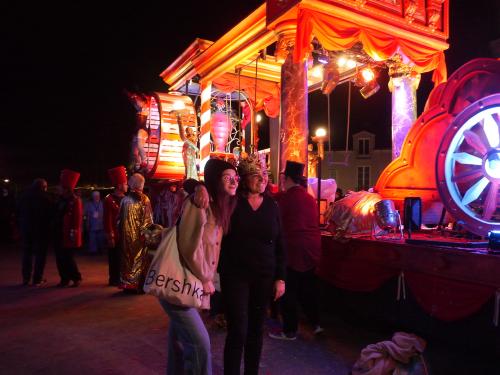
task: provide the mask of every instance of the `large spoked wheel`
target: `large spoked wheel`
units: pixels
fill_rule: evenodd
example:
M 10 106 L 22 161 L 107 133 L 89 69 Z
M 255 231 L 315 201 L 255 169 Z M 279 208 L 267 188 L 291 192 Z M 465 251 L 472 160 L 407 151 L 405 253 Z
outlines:
M 446 131 L 438 151 L 436 167 L 438 190 L 445 206 L 455 219 L 461 223 L 469 231 L 478 235 L 485 236 L 492 230 L 500 230 L 499 190 L 500 186 L 500 94 L 495 94 L 484 98 L 470 105 L 458 115 Z

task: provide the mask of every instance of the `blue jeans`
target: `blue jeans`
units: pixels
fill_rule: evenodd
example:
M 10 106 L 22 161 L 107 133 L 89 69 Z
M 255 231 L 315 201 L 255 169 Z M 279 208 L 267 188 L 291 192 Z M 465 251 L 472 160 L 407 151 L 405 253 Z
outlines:
M 171 304 L 164 300 L 159 299 L 159 302 L 169 317 L 170 318 L 168 334 L 167 375 L 189 374 L 190 375 L 212 375 L 212 368 L 210 342 L 209 336 L 205 326 L 197 310 L 193 308 L 183 307 Z

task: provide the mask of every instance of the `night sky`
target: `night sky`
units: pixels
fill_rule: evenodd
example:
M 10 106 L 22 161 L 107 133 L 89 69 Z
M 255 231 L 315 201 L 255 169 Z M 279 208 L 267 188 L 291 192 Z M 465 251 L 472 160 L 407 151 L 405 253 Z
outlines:
M 67 2 L 62 5 L 52 5 L 46 2 L 0 5 L 1 57 L 2 76 L 0 89 L 4 111 L 0 141 L 0 179 L 9 178 L 21 185 L 37 177 L 47 177 L 50 184 L 56 184 L 60 169 L 67 167 L 82 172 L 81 183 L 106 182 L 106 169 L 127 162 L 135 123 L 134 110 L 123 93 L 123 89 L 139 91 L 167 91 L 167 87 L 158 75 L 197 37 L 215 41 L 263 2 L 247 0 L 205 2 L 197 1 L 171 2 L 164 0 L 160 2 L 144 2 L 126 6 L 125 2 L 77 3 Z M 450 48 L 446 53 L 449 74 L 473 57 L 492 57 L 488 42 L 499 37 L 500 14 L 498 0 L 450 0 Z M 366 129 L 377 133 L 377 147 L 390 147 L 390 97 L 386 88 L 386 78 L 382 76 L 381 91 L 365 101 L 357 91 L 353 91 L 351 133 Z M 344 149 L 347 88 L 345 84 L 332 93 L 333 131 L 333 148 Z M 326 98 L 318 93 L 310 96 L 310 125 L 326 124 Z M 431 73 L 423 75 L 419 95 L 420 110 L 431 88 Z

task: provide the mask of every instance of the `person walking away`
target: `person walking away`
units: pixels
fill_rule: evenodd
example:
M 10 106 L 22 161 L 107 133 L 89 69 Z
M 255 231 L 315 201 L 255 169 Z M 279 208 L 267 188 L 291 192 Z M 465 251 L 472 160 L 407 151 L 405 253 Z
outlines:
M 50 227 L 54 212 L 54 205 L 47 192 L 47 181 L 41 178 L 37 178 L 33 182 L 29 189 L 21 198 L 18 209 L 19 221 L 19 226 L 21 231 L 23 255 L 22 268 L 23 285 L 29 285 L 31 280 L 34 286 L 41 286 L 47 282 L 43 277 L 49 240 Z M 33 258 L 34 260 L 34 269 L 33 266 Z
M 283 324 L 282 331 L 268 333 L 272 339 L 295 340 L 297 334 L 299 319 L 298 307 L 299 303 L 313 328 L 314 335 L 324 331 L 320 324 L 318 297 L 318 288 L 315 270 L 321 256 L 321 241 L 317 205 L 315 200 L 301 184 L 303 179 L 304 164 L 292 161 L 287 161 L 284 173 L 286 192 L 280 196 L 278 202 L 282 217 L 285 247 L 287 251 L 287 260 L 286 281 L 287 289 L 281 301 L 281 309 Z
M 143 192 L 145 181 L 144 177 L 138 173 L 134 173 L 129 179 L 128 184 L 130 191 L 129 195 L 125 196 L 121 202 L 118 223 L 120 238 L 121 255 L 120 256 L 120 286 L 125 292 L 132 293 L 142 293 L 142 289 L 148 264 L 147 260 L 147 247 L 144 240 L 143 235 L 146 229 L 153 223 L 152 210 L 149 198 Z
M 118 220 L 120 205 L 128 189 L 126 168 L 122 165 L 108 170 L 108 175 L 114 188 L 113 193 L 107 195 L 104 200 L 104 213 L 103 211 L 104 221 L 103 225 L 108 247 L 108 260 L 109 278 L 108 282 L 110 286 L 120 286 L 120 257 L 121 253 L 120 240 L 120 233 L 118 227 Z
M 204 171 L 205 184 L 209 197 L 209 203 L 206 209 L 200 208 L 193 203 L 191 198 L 186 199 L 178 226 L 178 248 L 180 256 L 190 270 L 203 284 L 203 293 L 211 295 L 215 291 L 213 281 L 219 259 L 220 245 L 223 233 L 227 233 L 229 227 L 231 215 L 236 205 L 236 191 L 238 184 L 238 178 L 235 167 L 229 163 L 216 159 L 210 159 L 206 164 Z M 170 319 L 168 338 L 168 353 L 167 374 L 174 375 L 181 374 L 204 375 L 212 375 L 211 353 L 209 336 L 204 324 L 196 308 L 178 306 L 160 299 L 160 303 Z
M 95 255 L 103 250 L 104 244 L 103 207 L 103 203 L 99 191 L 93 191 L 91 197 L 91 201 L 87 202 L 85 207 L 86 227 L 89 241 L 88 244 L 88 254 Z
M 56 203 L 54 248 L 56 258 L 56 262 L 60 278 L 59 287 L 67 287 L 72 281 L 71 287 L 78 287 L 81 283 L 82 278 L 74 258 L 76 250 L 82 246 L 82 225 L 83 217 L 82 200 L 73 192 L 81 173 L 67 169 L 61 170 L 60 183 L 61 195 Z
M 229 232 L 223 239 L 219 269 L 222 293 L 225 303 L 227 326 L 227 333 L 224 350 L 224 374 L 229 375 L 239 374 L 242 356 L 244 352 L 244 373 L 250 375 L 258 373 L 263 341 L 263 328 L 267 307 L 273 293 L 276 300 L 285 292 L 285 253 L 282 242 L 281 223 L 278 206 L 270 196 L 264 193 L 266 187 L 262 167 L 258 155 L 252 155 L 239 162 L 238 169 L 241 179 L 238 191 L 238 203 L 232 216 Z

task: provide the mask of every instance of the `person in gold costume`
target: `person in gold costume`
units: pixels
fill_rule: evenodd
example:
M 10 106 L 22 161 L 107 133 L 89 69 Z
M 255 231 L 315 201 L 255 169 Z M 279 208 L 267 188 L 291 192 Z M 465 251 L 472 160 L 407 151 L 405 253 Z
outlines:
M 121 288 L 127 291 L 139 293 L 141 291 L 148 265 L 147 258 L 147 248 L 144 239 L 144 232 L 153 222 L 152 210 L 149 198 L 142 192 L 144 187 L 145 179 L 141 174 L 135 173 L 130 178 L 128 183 L 130 194 L 122 199 L 120 209 L 118 224 L 120 235 L 122 253 L 120 259 L 120 270 Z

